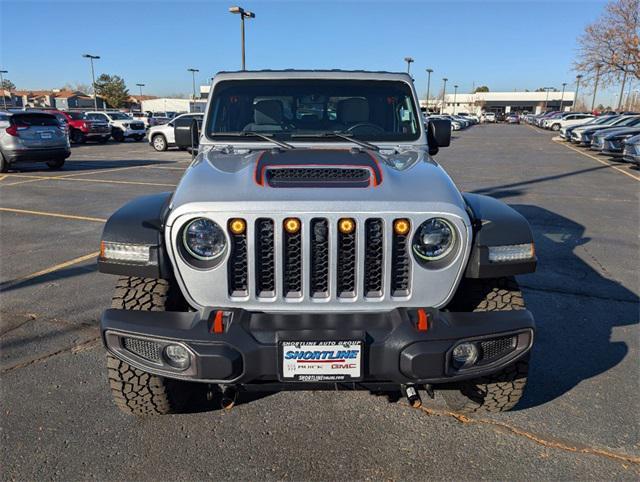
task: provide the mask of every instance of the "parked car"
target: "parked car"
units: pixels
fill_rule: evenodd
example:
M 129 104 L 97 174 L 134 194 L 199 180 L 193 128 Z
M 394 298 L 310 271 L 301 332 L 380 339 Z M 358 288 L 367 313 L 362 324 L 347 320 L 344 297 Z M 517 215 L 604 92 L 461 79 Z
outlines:
M 590 146 L 593 135 L 599 131 L 606 129 L 624 127 L 632 127 L 640 122 L 640 116 L 626 116 L 622 115 L 604 124 L 598 125 L 579 127 L 574 130 L 571 138 L 571 142 L 585 146 Z
M 110 125 L 112 137 L 118 142 L 122 142 L 129 138 L 140 141 L 145 137 L 145 124 L 141 121 L 133 120 L 133 118 L 119 111 L 90 111 L 85 114 L 90 120 L 101 120 L 106 122 Z
M 191 114 L 184 114 L 176 117 L 166 124 L 153 127 L 148 131 L 148 143 L 157 151 L 165 151 L 170 147 L 177 147 L 180 149 L 185 149 L 189 148 L 191 144 L 191 140 L 189 136 L 185 137 L 179 134 L 176 137 L 176 132 L 183 130 L 189 130 L 194 117 L 201 124 L 204 114 L 196 113 Z M 188 145 L 184 144 L 188 141 Z
M 506 122 L 509 124 L 518 124 L 520 123 L 520 119 L 518 115 L 514 113 L 509 113 L 506 118 Z
M 624 141 L 623 158 L 625 161 L 640 165 L 640 135 L 637 135 Z
M 63 118 L 67 127 L 69 136 L 70 142 L 74 144 L 81 144 L 87 141 L 93 141 L 101 143 L 105 143 L 111 138 L 111 130 L 107 122 L 100 120 L 92 120 L 88 118 L 84 112 L 71 112 L 47 109 L 43 111 L 54 114 L 59 120 Z
M 24 162 L 45 162 L 50 169 L 60 169 L 71 154 L 69 140 L 60 122 L 55 115 L 49 113 L 33 111 L 25 111 L 16 113 L 4 112 L 0 113 L 0 172 L 5 172 L 14 165 Z
M 458 115 L 463 118 L 469 120 L 473 124 L 477 124 L 481 121 L 480 120 L 478 116 L 474 114 L 470 114 L 465 112 L 462 112 L 458 114 Z
M 607 115 L 602 115 L 597 117 L 593 117 L 579 124 L 575 124 L 570 126 L 562 127 L 559 132 L 560 132 L 560 137 L 566 141 L 570 141 L 572 133 L 574 130 L 580 127 L 586 127 L 591 126 L 602 125 L 608 122 L 613 122 L 617 116 Z
M 129 113 L 133 119 L 144 123 L 146 130 L 153 126 L 157 125 L 157 122 L 150 111 L 133 111 Z
M 496 118 L 496 114 L 493 112 L 484 112 L 482 115 L 482 122 L 489 123 L 494 123 L 497 121 Z
M 599 132 L 594 135 L 592 139 L 590 148 L 604 154 L 615 157 L 622 157 L 623 153 L 623 142 L 627 139 L 639 134 L 640 134 L 640 127 L 625 127 L 627 128 L 609 129 Z
M 553 131 L 558 131 L 562 128 L 580 124 L 586 121 L 595 117 L 590 114 L 576 113 L 572 113 L 574 114 L 569 114 L 550 119 L 545 120 L 544 128 L 549 129 Z
M 203 131 L 199 134 L 201 149 L 173 193 L 157 193 L 132 200 L 110 217 L 103 228 L 99 271 L 119 276 L 111 305 L 102 315 L 100 330 L 106 348 L 109 384 L 116 405 L 128 414 L 155 415 L 181 411 L 180 403 L 200 389 L 219 396 L 223 406 L 231 407 L 238 390 L 316 389 L 335 386 L 404 393 L 412 406 L 420 406 L 419 388 L 440 393 L 455 412 L 507 411 L 516 405 L 524 393 L 536 325 L 513 275 L 534 272 L 537 263 L 531 228 L 523 215 L 494 197 L 460 192 L 442 167 L 428 159 L 450 143 L 449 120 L 430 118 L 425 128 L 411 75 L 397 72 L 287 71 L 221 72 L 213 79 Z M 299 113 L 316 112 L 314 118 Z

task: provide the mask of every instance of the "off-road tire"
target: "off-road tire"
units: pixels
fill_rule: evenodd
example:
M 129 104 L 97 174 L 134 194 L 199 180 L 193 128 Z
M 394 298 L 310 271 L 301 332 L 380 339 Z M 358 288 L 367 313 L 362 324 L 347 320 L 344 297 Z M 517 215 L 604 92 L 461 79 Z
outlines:
M 46 163 L 50 170 L 57 170 L 62 168 L 63 167 L 65 163 L 65 159 L 54 159 L 56 160 L 47 161 Z
M 141 416 L 177 413 L 186 409 L 197 384 L 170 379 L 147 373 L 134 367 L 110 354 L 107 355 L 108 378 L 115 405 L 125 413 Z M 147 311 L 168 311 L 185 309 L 185 303 L 179 291 L 168 280 L 132 277 L 123 277 L 118 280 L 112 302 L 112 308 Z
M 510 410 L 517 404 L 523 395 L 527 380 L 529 364 L 529 354 L 497 373 L 444 386 L 441 392 L 449 408 L 459 413 L 469 413 L 481 411 L 490 412 L 501 412 Z M 523 310 L 525 306 L 521 291 L 517 283 L 513 277 L 488 279 L 464 279 L 448 308 L 452 311 L 460 311 L 481 312 Z

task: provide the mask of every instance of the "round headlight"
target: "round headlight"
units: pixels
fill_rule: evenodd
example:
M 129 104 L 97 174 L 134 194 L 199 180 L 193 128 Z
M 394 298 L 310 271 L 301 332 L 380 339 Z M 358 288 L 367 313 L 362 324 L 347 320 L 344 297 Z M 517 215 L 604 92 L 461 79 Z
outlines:
M 209 261 L 218 257 L 223 253 L 226 246 L 226 239 L 223 231 L 217 223 L 205 218 L 198 218 L 187 224 L 183 231 L 183 243 L 185 248 L 190 255 L 197 259 L 205 261 Z
M 449 222 L 441 218 L 431 218 L 420 225 L 416 233 L 413 244 L 413 250 L 416 256 L 425 261 L 435 261 L 443 258 L 449 254 L 453 249 L 455 244 L 455 231 Z

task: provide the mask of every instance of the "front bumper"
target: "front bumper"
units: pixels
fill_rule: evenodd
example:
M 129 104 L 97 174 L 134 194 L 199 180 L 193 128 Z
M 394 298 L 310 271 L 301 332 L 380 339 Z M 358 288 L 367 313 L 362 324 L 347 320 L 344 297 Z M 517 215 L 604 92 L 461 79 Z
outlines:
M 281 375 L 279 341 L 316 341 L 357 339 L 363 341 L 362 370 L 362 384 L 410 384 L 443 383 L 481 376 L 498 371 L 525 355 L 531 348 L 535 327 L 530 311 L 460 313 L 426 309 L 429 329 L 421 331 L 417 329 L 418 310 L 398 309 L 387 312 L 366 313 L 294 314 L 249 312 L 241 309 L 225 310 L 224 327 L 221 333 L 213 333 L 217 310 L 210 310 L 202 316 L 199 312 L 152 312 L 109 309 L 104 312 L 101 322 L 101 332 L 105 346 L 113 355 L 144 371 L 167 377 L 208 383 L 256 385 L 283 382 Z M 482 355 L 476 365 L 463 370 L 456 370 L 451 361 L 451 351 L 461 340 L 478 342 L 479 346 L 489 346 L 493 339 L 508 340 L 509 348 L 482 360 Z M 191 353 L 191 364 L 186 370 L 180 371 L 170 366 L 161 356 L 164 346 L 171 343 L 180 343 Z M 147 344 L 144 352 L 134 352 L 127 348 L 132 338 Z
M 2 152 L 6 160 L 10 163 L 48 161 L 59 159 L 65 159 L 69 157 L 71 153 L 70 147 L 59 147 L 57 148 L 28 148 L 16 150 L 6 150 Z

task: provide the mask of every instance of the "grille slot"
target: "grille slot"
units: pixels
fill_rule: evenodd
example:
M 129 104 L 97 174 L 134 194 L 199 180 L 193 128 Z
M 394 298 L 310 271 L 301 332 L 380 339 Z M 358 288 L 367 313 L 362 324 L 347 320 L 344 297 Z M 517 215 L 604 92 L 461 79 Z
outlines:
M 123 347 L 132 353 L 150 361 L 159 362 L 161 361 L 161 345 L 151 341 L 135 338 L 124 337 L 122 339 Z
M 283 229 L 283 292 L 285 297 L 294 298 L 302 297 L 302 228 L 296 233 L 290 233 Z
M 365 242 L 364 293 L 366 297 L 381 297 L 383 293 L 384 247 L 384 238 L 383 221 L 380 219 L 368 219 L 365 223 Z
M 517 336 L 507 336 L 505 337 L 482 341 L 478 344 L 480 345 L 479 364 L 488 364 L 510 353 L 515 350 L 517 342 Z
M 328 220 L 316 218 L 311 220 L 311 227 L 310 231 L 311 241 L 310 245 L 311 253 L 310 282 L 311 296 L 323 298 L 329 296 L 329 231 Z
M 266 170 L 266 180 L 269 186 L 274 187 L 368 187 L 370 183 L 370 178 L 371 174 L 369 169 L 360 168 L 318 167 L 315 168 L 309 167 L 303 168 L 274 168 Z
M 356 231 L 355 229 L 350 233 L 338 233 L 337 275 L 337 293 L 340 298 L 352 298 L 356 296 L 356 258 L 357 254 Z
M 271 297 L 275 296 L 275 273 L 274 224 L 273 220 L 262 218 L 256 221 L 255 239 L 256 251 L 255 256 L 256 278 L 256 292 L 259 297 Z
M 236 234 L 229 232 L 231 243 L 231 248 L 230 259 L 228 265 L 228 287 L 229 295 L 235 297 L 248 296 L 248 280 L 247 241 L 246 232 L 241 234 Z
M 392 265 L 391 292 L 392 296 L 408 296 L 410 292 L 411 262 L 409 251 L 409 234 L 400 234 L 394 233 L 392 245 Z

